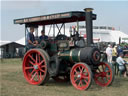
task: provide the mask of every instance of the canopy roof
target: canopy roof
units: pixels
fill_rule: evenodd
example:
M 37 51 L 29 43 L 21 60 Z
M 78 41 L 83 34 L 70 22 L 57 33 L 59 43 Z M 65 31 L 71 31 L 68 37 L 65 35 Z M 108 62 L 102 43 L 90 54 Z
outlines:
M 53 24 L 66 23 L 80 21 L 85 21 L 86 16 L 85 18 L 85 12 L 81 11 L 72 11 L 70 12 L 58 13 L 54 14 L 44 15 L 40 16 L 30 17 L 25 18 L 17 19 L 14 20 L 14 24 L 20 24 L 35 25 L 48 25 Z M 94 13 L 92 16 L 93 21 L 94 20 L 96 20 L 96 16 Z

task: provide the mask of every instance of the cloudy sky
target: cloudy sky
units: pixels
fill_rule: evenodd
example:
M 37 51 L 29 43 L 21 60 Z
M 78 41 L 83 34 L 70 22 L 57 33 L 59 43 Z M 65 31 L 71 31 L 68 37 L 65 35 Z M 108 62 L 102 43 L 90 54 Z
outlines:
M 9 40 L 14 41 L 19 39 L 23 37 L 25 32 L 24 29 L 24 25 L 13 24 L 13 20 L 16 19 L 20 18 L 36 16 L 62 12 L 71 11 L 83 11 L 84 8 L 90 7 L 94 9 L 93 13 L 97 14 L 97 20 L 93 22 L 95 23 L 92 25 L 99 26 L 110 26 L 115 27 L 118 31 L 119 29 L 122 31 L 128 34 L 128 1 L 115 1 L 117 0 L 111 1 L 94 1 L 85 0 L 87 1 L 73 0 L 62 1 L 58 1 L 50 0 L 52 1 L 36 0 L 28 0 L 30 1 L 22 0 L 23 1 L 15 0 L 16 1 L 8 0 L 4 0 L 0 2 L 1 4 L 1 24 L 0 36 L 0 40 Z

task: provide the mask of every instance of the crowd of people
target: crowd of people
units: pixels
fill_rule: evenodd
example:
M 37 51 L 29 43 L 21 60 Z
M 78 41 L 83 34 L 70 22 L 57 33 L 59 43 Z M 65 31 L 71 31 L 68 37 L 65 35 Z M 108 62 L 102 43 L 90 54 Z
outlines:
M 119 46 L 116 45 L 113 47 L 109 44 L 105 51 L 105 52 L 107 56 L 107 62 L 113 65 L 113 64 L 117 63 L 119 66 L 119 70 L 121 71 L 121 75 L 122 73 L 124 77 L 127 77 L 127 69 L 126 64 L 128 64 L 125 60 L 123 60 L 124 55 L 123 52 L 122 48 L 118 45 Z

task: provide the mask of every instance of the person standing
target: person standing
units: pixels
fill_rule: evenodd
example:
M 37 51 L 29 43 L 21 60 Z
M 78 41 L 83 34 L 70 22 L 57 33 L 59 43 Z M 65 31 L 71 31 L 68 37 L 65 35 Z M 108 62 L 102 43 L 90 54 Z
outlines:
M 112 62 L 112 45 L 111 47 L 110 43 L 106 49 L 107 58 L 107 62 L 111 64 Z
M 35 39 L 33 32 L 34 34 L 34 27 L 30 27 L 30 32 L 28 32 L 26 42 L 26 44 L 29 49 L 34 48 L 35 48 L 38 43 Z
M 119 44 L 117 49 L 118 55 L 123 52 L 122 48 Z
M 112 60 L 115 64 L 116 60 L 118 54 L 117 49 L 117 47 L 116 44 L 112 50 Z

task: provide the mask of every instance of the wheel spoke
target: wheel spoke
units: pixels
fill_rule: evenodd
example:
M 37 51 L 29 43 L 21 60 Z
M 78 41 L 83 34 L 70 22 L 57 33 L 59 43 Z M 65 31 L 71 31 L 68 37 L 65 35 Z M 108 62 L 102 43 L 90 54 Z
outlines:
M 34 69 L 30 74 L 32 77 L 32 75 L 35 71 Z
M 38 81 L 40 81 L 39 74 L 37 71 L 37 75 Z
M 77 79 L 78 74 L 74 74 L 74 78 L 75 76 Z
M 35 67 L 25 67 L 25 70 L 32 69 Z
M 33 85 L 39 85 L 43 84 L 49 79 L 49 75 L 47 71 L 47 65 L 48 61 L 46 56 L 45 58 L 45 51 L 41 51 L 40 49 L 30 49 L 29 52 L 28 50 L 24 56 L 23 63 L 23 71 L 24 77 L 27 81 L 29 83 Z
M 100 77 L 101 75 L 101 73 L 96 73 L 95 75 L 96 77 Z
M 76 74 L 77 76 L 79 74 L 76 69 L 74 71 Z
M 78 82 L 79 78 L 78 78 L 74 80 L 75 84 L 77 80 Z
M 40 81 L 42 77 L 42 72 L 40 70 Z
M 82 78 L 87 79 L 90 77 L 86 76 L 85 76 L 83 73 Z
M 41 72 L 45 73 L 45 70 L 40 69 Z
M 83 86 L 82 79 L 81 81 L 81 88 Z
M 105 70 L 104 67 L 105 66 L 101 65 L 104 73 Z
M 29 60 L 29 63 L 33 65 L 35 64 L 33 62 Z
M 80 66 L 78 67 L 80 72 L 81 72 L 81 70 Z
M 85 83 L 88 84 L 87 80 L 84 79 Z
M 105 82 L 104 77 L 101 77 L 101 79 L 103 82 L 104 84 Z
M 40 65 L 46 61 L 44 60 L 43 60 L 38 64 Z
M 80 88 L 80 86 L 82 83 L 81 79 L 78 85 Z
M 45 65 L 42 65 L 41 68 L 45 68 Z
M 31 79 L 31 82 L 33 80 L 37 73 L 38 72 L 35 72 Z
M 107 79 L 109 77 L 111 76 L 106 74 Z
M 82 73 L 84 68 L 82 66 L 82 70 L 81 68 L 80 73 Z
M 108 80 L 109 82 L 109 77 L 111 77 L 106 75 L 107 82 Z
M 84 72 L 81 74 L 85 75 L 89 73 L 88 72 Z
M 107 66 L 105 66 L 104 71 L 105 72 L 107 70 L 109 70 Z
M 111 70 L 107 70 L 106 73 L 109 73 L 110 71 Z
M 70 77 L 72 85 L 79 90 L 84 90 L 88 89 L 90 84 L 91 84 L 92 80 L 92 77 L 91 70 L 87 64 L 83 63 L 78 63 L 74 65 L 71 70 Z
M 99 65 L 99 69 L 96 70 L 102 69 L 101 70 L 101 72 L 99 73 L 95 73 L 94 78 L 94 79 L 96 83 L 97 84 L 104 87 L 110 85 L 111 84 L 113 79 L 112 74 L 113 74 L 111 66 L 107 63 L 101 62 Z
M 101 72 L 101 68 L 100 70 L 98 66 L 98 71 Z
M 36 61 L 29 53 L 29 57 L 36 63 Z

